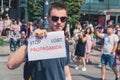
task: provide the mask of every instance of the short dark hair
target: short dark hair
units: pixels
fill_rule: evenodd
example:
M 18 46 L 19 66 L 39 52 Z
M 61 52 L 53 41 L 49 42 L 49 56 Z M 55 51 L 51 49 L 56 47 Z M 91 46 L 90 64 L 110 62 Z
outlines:
M 112 25 L 107 27 L 110 28 L 114 29 L 114 26 Z
M 107 20 L 107 24 L 108 26 L 109 22 L 114 22 L 111 20 Z
M 66 14 L 67 12 L 67 7 L 61 2 L 54 2 L 50 4 L 50 9 L 49 7 L 48 15 L 50 15 L 51 10 L 54 8 L 59 10 L 63 9 L 66 10 Z
M 92 34 L 92 31 L 90 27 L 88 27 L 87 29 L 86 27 L 85 34 L 87 34 L 87 30 L 89 29 L 90 30 L 89 34 Z

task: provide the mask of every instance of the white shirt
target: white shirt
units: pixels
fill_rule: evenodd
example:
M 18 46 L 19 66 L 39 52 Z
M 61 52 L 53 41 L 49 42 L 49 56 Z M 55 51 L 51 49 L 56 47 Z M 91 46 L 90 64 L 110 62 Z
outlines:
M 104 39 L 104 43 L 103 54 L 110 54 L 111 53 L 113 48 L 114 48 L 114 42 L 118 41 L 119 39 L 117 35 L 115 34 L 107 35 L 109 34 L 103 34 Z M 113 54 L 115 55 L 115 51 Z

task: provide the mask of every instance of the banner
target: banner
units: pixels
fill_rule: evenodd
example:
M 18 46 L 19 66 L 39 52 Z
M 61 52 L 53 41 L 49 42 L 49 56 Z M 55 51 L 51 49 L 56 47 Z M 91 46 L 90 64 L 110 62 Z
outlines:
M 64 31 L 57 31 L 53 32 L 49 32 L 46 37 L 44 37 L 41 39 L 35 36 L 30 36 L 30 38 L 28 40 L 28 60 L 31 61 L 37 60 L 50 59 L 57 58 L 66 57 L 66 51 L 65 40 Z

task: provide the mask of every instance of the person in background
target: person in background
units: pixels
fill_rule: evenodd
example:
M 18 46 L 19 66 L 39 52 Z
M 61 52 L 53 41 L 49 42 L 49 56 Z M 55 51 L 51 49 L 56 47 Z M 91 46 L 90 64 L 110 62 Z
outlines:
M 30 34 L 32 34 L 33 33 L 35 29 L 33 23 L 34 22 L 29 22 L 28 25 L 30 29 Z
M 15 27 L 12 33 L 11 31 L 10 38 L 10 48 L 13 44 L 14 50 L 12 51 L 16 51 L 17 47 L 17 46 L 19 43 L 19 41 L 21 37 L 20 33 L 18 32 L 16 28 Z
M 23 24 L 21 22 L 18 18 L 17 23 L 17 25 L 20 26 Z
M 2 32 L 4 28 L 3 20 L 1 16 L 0 19 L 0 37 L 2 33 Z
M 20 46 L 24 45 L 24 42 L 28 42 L 27 41 L 26 35 L 24 31 L 22 31 L 21 34 L 20 42 Z
M 73 33 L 74 37 L 73 37 L 75 41 L 75 45 L 74 46 L 76 47 L 78 36 L 79 32 L 80 33 L 82 29 L 80 22 L 77 22 L 75 25 L 75 30 L 74 28 Z
M 115 65 L 115 55 L 117 54 L 115 54 L 117 47 L 118 43 L 118 39 L 119 40 L 117 35 L 115 34 L 114 33 L 114 26 L 108 26 L 107 29 L 107 34 L 102 34 L 97 31 L 97 36 L 103 38 L 104 38 L 104 42 L 103 53 L 101 57 L 101 66 L 102 64 L 101 70 L 101 74 L 102 80 L 105 80 L 106 78 L 106 66 L 108 62 L 109 64 L 109 65 L 113 71 L 116 77 L 115 80 L 120 80 L 119 77 L 119 72 L 117 71 L 117 67 Z
M 104 41 L 104 39 L 96 36 L 96 37 L 98 41 L 96 42 L 100 42 L 97 44 L 100 45 L 100 54 L 101 52 L 100 57 L 103 53 Z M 100 33 L 103 34 L 104 29 L 103 28 L 100 24 L 98 24 L 95 30 L 96 30 Z M 101 59 L 98 66 L 101 67 Z
M 20 25 L 18 25 L 16 20 L 13 20 L 11 26 L 10 27 L 10 31 L 14 31 L 15 27 L 19 33 L 20 31 Z
M 115 32 L 114 30 L 115 33 L 118 37 L 119 38 L 118 45 L 116 53 L 118 56 L 120 62 L 120 24 L 118 23 L 116 23 L 115 26 Z M 117 56 L 116 55 L 116 57 L 117 57 Z
M 67 42 L 66 43 L 66 53 L 67 51 L 66 57 L 62 58 L 58 58 L 42 60 L 35 61 L 34 65 L 36 66 L 33 71 L 31 76 L 33 80 L 72 80 L 69 68 L 69 62 L 70 64 L 69 55 L 69 46 Z M 48 32 L 61 31 L 62 31 L 65 26 L 67 19 L 68 15 L 67 14 L 67 9 L 65 5 L 63 3 L 59 2 L 53 2 L 55 3 L 51 3 L 48 14 L 47 18 L 49 22 Z M 9 69 L 14 69 L 20 66 L 20 65 L 24 60 L 26 58 L 27 52 L 27 44 L 25 44 L 19 48 L 11 57 L 9 57 L 7 65 Z M 34 31 L 33 35 L 35 35 L 39 37 L 39 38 L 43 38 L 42 37 L 47 35 L 47 31 L 45 30 L 38 29 Z M 18 57 L 19 55 L 19 59 Z M 31 66 L 33 66 L 32 64 Z
M 107 33 L 107 27 L 114 25 L 113 24 L 113 20 L 107 20 L 106 23 L 106 27 L 105 25 L 103 33 Z
M 67 39 L 70 40 L 71 39 L 70 28 L 70 24 L 67 24 L 66 22 L 65 30 L 65 34 L 67 34 Z
M 86 36 L 86 48 L 85 46 L 86 50 L 85 49 L 86 56 L 86 63 L 89 63 L 90 61 L 90 56 L 92 45 L 92 34 L 91 36 L 92 32 L 92 31 L 90 27 L 86 28 L 86 34 L 85 32 Z
M 10 26 L 11 28 L 12 21 L 9 16 L 6 16 L 6 19 L 4 21 L 4 26 L 6 34 L 6 36 L 9 36 L 10 34 Z
M 91 52 L 94 52 L 95 40 L 95 32 L 94 27 L 91 27 L 92 35 L 91 33 L 92 39 L 92 45 Z
M 78 34 L 80 31 L 81 33 L 82 28 L 80 22 L 78 22 L 75 24 L 75 28 L 73 32 L 74 36 Z
M 86 67 L 85 56 L 85 52 L 86 40 L 86 36 L 82 31 L 80 34 L 79 32 L 78 39 L 77 38 L 78 42 L 76 46 L 75 55 L 77 56 L 76 65 L 78 65 L 74 68 L 77 70 L 79 69 L 80 59 L 82 62 L 82 66 L 83 64 L 82 71 L 86 71 Z

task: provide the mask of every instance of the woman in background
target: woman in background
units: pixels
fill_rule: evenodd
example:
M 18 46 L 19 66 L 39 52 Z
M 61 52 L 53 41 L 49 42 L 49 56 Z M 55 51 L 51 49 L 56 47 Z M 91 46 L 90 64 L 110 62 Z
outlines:
M 91 36 L 92 32 L 92 31 L 90 27 L 89 26 L 86 30 L 86 61 L 87 63 L 90 62 L 90 54 L 92 46 L 92 34 Z
M 77 59 L 76 63 L 77 67 L 76 65 L 75 69 L 78 70 L 79 66 L 80 61 L 79 63 L 80 59 L 82 62 L 83 68 L 82 66 L 82 71 L 86 71 L 86 67 L 85 56 L 85 51 L 86 41 L 86 37 L 84 33 L 82 31 L 80 34 L 79 32 L 78 39 L 77 38 L 78 42 L 76 46 L 75 55 L 77 56 L 76 60 Z

